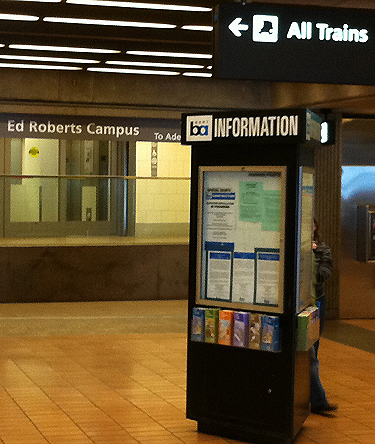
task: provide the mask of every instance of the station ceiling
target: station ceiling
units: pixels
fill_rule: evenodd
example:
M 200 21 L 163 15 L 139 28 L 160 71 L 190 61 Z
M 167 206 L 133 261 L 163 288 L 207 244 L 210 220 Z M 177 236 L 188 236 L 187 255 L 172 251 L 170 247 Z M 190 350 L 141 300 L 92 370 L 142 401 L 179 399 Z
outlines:
M 213 44 L 212 40 L 212 12 L 218 0 L 159 0 L 152 1 L 98 0 L 0 0 L 0 68 L 69 70 L 119 73 L 120 74 L 149 74 L 171 76 L 211 77 Z M 276 3 L 338 7 L 375 9 L 375 0 L 268 0 L 262 3 Z M 346 98 L 358 112 L 375 113 L 374 87 L 359 88 L 355 103 L 351 98 Z M 340 97 L 340 103 L 331 101 L 330 106 L 340 108 L 345 97 Z

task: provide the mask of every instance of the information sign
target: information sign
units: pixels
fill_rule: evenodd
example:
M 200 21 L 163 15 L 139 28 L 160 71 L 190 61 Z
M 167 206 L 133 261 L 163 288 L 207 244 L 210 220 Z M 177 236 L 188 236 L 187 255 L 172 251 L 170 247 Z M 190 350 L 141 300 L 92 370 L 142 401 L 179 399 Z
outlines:
M 169 142 L 181 142 L 180 125 L 180 120 L 125 117 L 49 115 L 15 114 L 0 113 L 0 137 L 7 138 L 23 138 L 64 139 L 91 140 L 136 141 Z
M 214 21 L 214 75 L 219 78 L 244 79 L 270 81 L 375 85 L 375 74 L 372 61 L 375 50 L 375 12 L 367 9 L 321 7 L 251 3 L 246 4 L 236 3 L 222 3 L 217 8 Z

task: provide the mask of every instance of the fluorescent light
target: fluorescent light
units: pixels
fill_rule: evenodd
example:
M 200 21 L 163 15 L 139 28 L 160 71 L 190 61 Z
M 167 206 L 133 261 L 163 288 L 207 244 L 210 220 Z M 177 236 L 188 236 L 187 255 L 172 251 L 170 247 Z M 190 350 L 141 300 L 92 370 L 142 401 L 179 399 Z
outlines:
M 203 69 L 204 65 L 185 64 L 171 63 L 148 62 L 143 62 L 121 61 L 106 61 L 106 64 L 133 66 L 145 66 L 149 67 L 170 68 L 193 69 Z
M 56 70 L 80 70 L 83 68 L 77 67 L 50 65 L 42 65 L 32 64 L 10 63 L 1 63 L 0 61 L 0 68 L 20 68 L 35 69 Z
M 83 59 L 73 58 L 69 58 L 47 57 L 30 56 L 8 55 L 1 55 L 0 53 L 0 59 L 18 60 L 31 61 L 53 62 L 72 63 L 100 63 L 100 61 L 96 60 Z
M 31 1 L 36 2 L 53 3 L 59 3 L 63 1 L 61 0 L 12 0 L 15 1 Z
M 36 2 L 53 3 L 59 3 L 63 1 L 61 0 L 12 0 L 15 1 L 31 1 Z
M 125 27 L 130 27 L 153 28 L 160 28 L 165 29 L 176 28 L 176 25 L 170 24 L 141 22 L 125 21 L 104 20 L 90 19 L 69 18 L 63 17 L 44 17 L 43 21 L 49 22 L 60 23 L 79 24 L 88 25 L 114 26 Z
M 12 14 L 0 14 L 0 20 L 5 20 L 24 21 L 35 21 L 39 20 L 39 17 L 37 16 L 26 15 Z
M 150 9 L 167 10 L 184 11 L 191 12 L 208 12 L 212 11 L 212 8 L 206 7 L 191 6 L 170 4 L 147 3 L 137 2 L 120 1 L 100 0 L 66 0 L 66 3 L 81 4 L 81 5 L 100 6 L 118 7 L 129 8 Z
M 322 122 L 321 125 L 321 143 L 323 144 L 327 142 L 328 140 L 329 131 L 328 128 L 328 122 Z
M 121 73 L 124 74 L 136 74 L 157 75 L 167 75 L 171 76 L 180 74 L 179 72 L 171 71 L 146 70 L 129 69 L 125 69 L 119 68 L 118 69 L 112 68 L 88 68 L 88 71 L 103 72 Z
M 182 58 L 194 58 L 211 59 L 213 55 L 209 54 L 187 53 L 164 52 L 149 51 L 126 51 L 126 54 L 134 55 L 149 56 L 171 57 Z
M 12 49 L 31 50 L 49 51 L 68 52 L 79 52 L 102 53 L 119 53 L 122 51 L 116 50 L 112 50 L 93 48 L 68 47 L 62 46 L 56 46 L 34 45 L 30 45 L 12 44 L 8 47 Z
M 212 74 L 210 73 L 206 73 L 187 72 L 183 73 L 183 76 L 200 77 L 212 77 Z
M 214 29 L 213 28 L 212 26 L 207 26 L 189 25 L 185 25 L 181 27 L 181 29 L 186 30 L 199 31 L 203 31 L 210 32 Z

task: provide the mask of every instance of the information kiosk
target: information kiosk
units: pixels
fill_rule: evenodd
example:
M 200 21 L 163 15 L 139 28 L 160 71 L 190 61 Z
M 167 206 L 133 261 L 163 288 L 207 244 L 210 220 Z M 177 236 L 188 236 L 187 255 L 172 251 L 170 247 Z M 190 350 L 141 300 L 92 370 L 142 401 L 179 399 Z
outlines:
M 290 443 L 298 432 L 309 413 L 309 352 L 297 350 L 298 329 L 298 315 L 311 304 L 312 251 L 311 246 L 314 185 L 313 177 L 314 147 L 320 143 L 321 120 L 309 110 L 242 110 L 237 112 L 182 116 L 182 138 L 184 143 L 192 145 L 191 212 L 189 287 L 189 322 L 187 388 L 187 417 L 197 421 L 198 431 L 255 443 Z

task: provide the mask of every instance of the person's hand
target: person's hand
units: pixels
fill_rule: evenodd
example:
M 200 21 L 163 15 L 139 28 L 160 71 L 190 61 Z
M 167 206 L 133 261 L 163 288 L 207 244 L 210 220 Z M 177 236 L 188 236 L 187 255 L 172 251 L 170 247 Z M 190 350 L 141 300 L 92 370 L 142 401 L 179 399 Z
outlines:
M 318 246 L 316 241 L 313 240 L 312 244 L 312 248 L 314 251 L 317 247 Z

